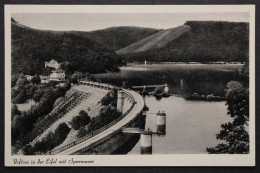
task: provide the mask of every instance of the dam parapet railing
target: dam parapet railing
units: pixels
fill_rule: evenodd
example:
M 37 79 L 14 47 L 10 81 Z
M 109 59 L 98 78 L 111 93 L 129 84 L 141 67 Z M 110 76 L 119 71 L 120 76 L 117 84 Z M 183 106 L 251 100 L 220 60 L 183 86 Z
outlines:
M 94 87 L 103 89 L 108 90 L 110 90 L 114 88 L 119 88 L 119 87 L 109 84 L 96 82 L 88 81 L 80 80 L 79 83 L 80 84 Z M 76 83 L 75 85 L 77 85 Z
M 122 127 L 116 130 L 114 130 L 114 132 L 106 136 L 98 141 L 83 148 L 79 150 L 72 154 L 76 155 L 80 155 L 80 154 L 90 150 L 95 146 L 96 146 L 103 143 L 103 142 L 122 131 L 122 128 L 128 127 L 127 126 L 132 124 L 138 117 L 139 119 L 139 116 L 142 116 L 142 110 L 144 109 L 140 110 L 140 112 L 135 115 L 135 117 L 128 122 Z M 136 101 L 134 101 L 134 102 L 128 111 L 123 114 L 125 115 L 123 115 L 117 119 L 110 123 L 113 124 L 111 127 L 118 122 L 127 116 L 133 109 L 136 103 Z M 127 90 L 123 89 L 124 92 L 129 94 L 133 99 L 133 96 L 129 93 L 128 92 Z
M 124 113 L 120 116 L 108 124 L 99 129 L 98 129 L 87 135 L 75 141 L 60 148 L 53 150 L 44 154 L 48 155 L 54 155 L 66 150 L 77 145 L 78 144 L 83 142 L 93 137 L 110 128 L 114 125 L 120 121 L 130 113 L 133 109 L 136 103 L 135 99 L 134 98 L 130 92 L 127 91 L 129 90 L 123 89 L 121 90 L 123 91 L 125 96 L 130 100 L 131 105 L 129 109 Z M 96 87 L 109 90 L 110 89 L 114 88 L 115 86 L 100 83 L 92 82 L 81 81 L 80 84 L 84 84 L 90 86 Z M 92 144 L 76 152 L 77 153 L 82 152 L 83 149 L 85 151 L 90 148 L 93 144 Z M 94 144 L 95 144 L 105 139 L 109 136 L 105 136 L 105 137 L 95 143 Z M 141 113 L 142 109 L 139 114 L 135 116 L 137 116 Z M 128 124 L 132 122 L 133 121 L 126 123 Z M 118 132 L 118 129 L 117 131 L 114 132 Z M 111 136 L 111 135 L 112 134 L 108 135 Z

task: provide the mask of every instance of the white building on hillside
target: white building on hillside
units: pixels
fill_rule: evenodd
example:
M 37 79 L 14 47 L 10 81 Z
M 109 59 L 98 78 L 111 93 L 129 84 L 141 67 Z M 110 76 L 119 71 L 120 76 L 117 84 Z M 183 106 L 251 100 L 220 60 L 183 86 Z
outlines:
M 54 70 L 56 71 L 52 71 L 52 73 L 50 75 L 50 80 L 63 81 L 65 80 L 65 72 L 61 70 Z
M 56 69 L 59 69 L 60 67 L 60 63 L 56 62 L 58 61 L 52 60 L 49 62 L 46 61 L 45 64 L 45 68 L 48 67 L 52 67 Z

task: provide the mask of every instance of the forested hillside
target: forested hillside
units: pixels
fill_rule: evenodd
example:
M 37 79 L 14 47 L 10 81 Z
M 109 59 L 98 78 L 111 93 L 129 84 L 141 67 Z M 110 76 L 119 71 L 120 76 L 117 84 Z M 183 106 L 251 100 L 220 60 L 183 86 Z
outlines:
M 224 61 L 229 62 L 233 61 L 242 62 L 248 61 L 249 43 L 249 27 L 248 23 L 222 22 L 213 22 L 205 21 L 207 22 L 195 21 L 189 21 L 184 24 L 188 26 L 192 29 L 175 39 L 168 43 L 165 47 L 158 49 L 153 48 L 143 52 L 123 54 L 128 62 L 142 62 L 145 60 L 150 61 L 161 62 L 165 61 L 182 62 L 207 62 Z
M 86 38 L 80 37 L 70 33 L 60 32 L 54 32 L 38 30 L 32 29 L 24 26 L 12 20 L 12 44 L 12 73 L 20 73 L 33 75 L 37 73 L 41 74 L 44 68 L 44 62 L 53 59 L 57 60 L 59 62 L 68 62 L 71 71 L 77 71 L 95 73 L 110 71 L 118 71 L 118 66 L 122 65 L 122 59 L 112 51 L 108 49 L 99 43 Z
M 115 51 L 125 47 L 129 45 L 145 38 L 159 31 L 158 29 L 148 28 L 139 27 L 127 26 L 121 27 L 114 27 L 88 32 L 74 31 L 68 32 L 78 36 L 90 39 L 99 43 L 111 50 Z
M 22 25 L 16 22 L 12 18 L 12 73 L 20 73 L 33 75 L 36 74 L 42 74 L 44 67 L 44 62 L 54 59 L 60 62 L 68 62 L 70 72 L 78 71 L 83 72 L 97 73 L 109 71 L 118 71 L 118 67 L 125 64 L 125 59 L 129 62 L 143 62 L 144 60 L 158 62 L 172 61 L 173 62 L 207 62 L 224 61 L 228 62 L 232 61 L 243 62 L 248 61 L 249 43 L 249 27 L 248 23 L 188 21 L 182 26 L 175 28 L 164 30 L 136 27 L 114 27 L 90 32 L 68 31 L 46 31 L 33 29 Z M 115 53 L 116 49 L 119 55 Z

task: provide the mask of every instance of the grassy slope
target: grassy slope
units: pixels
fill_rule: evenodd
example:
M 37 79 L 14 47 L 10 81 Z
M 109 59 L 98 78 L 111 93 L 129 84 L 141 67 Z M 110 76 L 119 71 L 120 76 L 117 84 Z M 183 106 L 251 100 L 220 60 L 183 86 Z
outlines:
M 128 61 L 142 61 L 146 60 L 151 61 L 195 61 L 199 62 L 220 61 L 248 61 L 249 40 L 249 36 L 248 23 L 222 22 L 211 22 L 207 21 L 203 22 L 199 21 L 192 21 L 190 22 L 186 22 L 185 26 L 186 25 L 190 26 L 191 30 L 185 33 L 176 39 L 175 39 L 168 43 L 165 47 L 158 49 L 150 49 L 145 52 L 124 54 Z
M 115 51 L 145 38 L 159 31 L 158 29 L 148 28 L 127 26 L 123 27 L 113 27 L 89 32 L 75 31 L 70 31 L 69 33 L 75 34 L 75 35 L 95 41 L 101 44 L 111 50 Z
M 189 31 L 190 31 L 190 27 L 186 25 L 183 25 L 178 27 L 161 31 L 154 34 L 142 40 L 124 48 L 117 51 L 115 51 L 119 54 L 122 54 L 138 52 L 142 52 L 147 51 L 153 49 L 161 48 L 165 47 L 168 43 L 176 39 L 185 33 Z

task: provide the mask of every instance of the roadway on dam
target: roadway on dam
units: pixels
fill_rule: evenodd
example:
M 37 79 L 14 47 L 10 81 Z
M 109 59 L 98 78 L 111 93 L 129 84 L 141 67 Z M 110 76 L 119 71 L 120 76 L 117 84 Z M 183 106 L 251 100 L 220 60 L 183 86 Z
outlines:
M 139 115 L 140 117 L 139 113 L 143 110 L 144 105 L 144 101 L 142 96 L 134 91 L 130 90 L 122 90 L 124 91 L 131 95 L 134 98 L 135 104 L 132 110 L 121 120 L 109 128 L 98 134 L 94 136 L 89 139 L 69 148 L 68 149 L 61 152 L 57 153 L 57 155 L 71 155 L 103 139 L 110 135 L 115 131 L 119 130 L 123 127 L 125 126 Z

